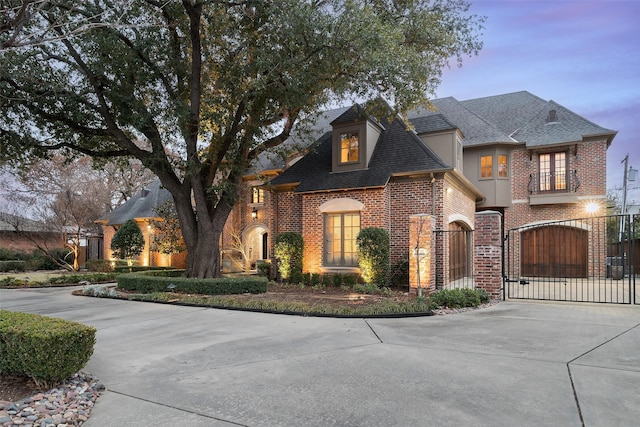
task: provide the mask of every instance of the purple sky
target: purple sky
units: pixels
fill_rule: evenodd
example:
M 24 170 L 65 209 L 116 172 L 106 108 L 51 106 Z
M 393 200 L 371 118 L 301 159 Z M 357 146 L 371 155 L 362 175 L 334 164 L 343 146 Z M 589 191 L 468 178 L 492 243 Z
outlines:
M 640 1 L 582 0 L 567 1 L 515 0 L 472 0 L 471 13 L 487 16 L 483 37 L 484 46 L 478 57 L 466 58 L 461 69 L 454 66 L 445 71 L 437 95 L 441 97 L 452 96 L 461 100 L 526 90 L 546 100 L 553 100 L 601 126 L 619 131 L 607 153 L 607 188 L 622 187 L 624 167 L 620 163 L 629 152 L 629 166 L 640 170 Z M 628 200 L 640 203 L 640 188 L 629 192 Z M 640 180 L 629 184 L 629 188 L 640 187 Z

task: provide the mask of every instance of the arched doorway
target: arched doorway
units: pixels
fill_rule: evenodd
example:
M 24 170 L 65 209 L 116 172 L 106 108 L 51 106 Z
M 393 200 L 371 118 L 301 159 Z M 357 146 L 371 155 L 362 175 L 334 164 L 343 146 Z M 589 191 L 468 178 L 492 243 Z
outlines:
M 256 225 L 247 229 L 244 234 L 244 245 L 247 267 L 250 270 L 256 270 L 257 266 L 257 261 L 266 259 L 269 257 L 268 248 L 268 230 L 262 225 Z

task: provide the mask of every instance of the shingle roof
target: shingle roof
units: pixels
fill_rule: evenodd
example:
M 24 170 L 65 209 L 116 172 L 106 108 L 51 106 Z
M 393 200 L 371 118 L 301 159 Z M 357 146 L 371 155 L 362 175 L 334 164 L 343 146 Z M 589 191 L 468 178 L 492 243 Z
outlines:
M 393 174 L 408 172 L 423 172 L 433 170 L 451 169 L 419 139 L 415 133 L 407 129 L 399 119 L 394 119 L 392 123 L 382 120 L 384 129 L 381 133 L 371 158 L 367 169 L 347 172 L 332 173 L 332 139 L 331 132 L 325 133 L 318 141 L 313 151 L 270 182 L 275 185 L 294 183 L 300 183 L 296 188 L 295 192 L 308 192 L 349 188 L 362 188 L 377 187 L 385 185 Z
M 0 231 L 17 231 L 17 229 L 24 232 L 45 232 L 50 231 L 44 223 L 19 216 L 2 212 L 0 212 Z
M 158 214 L 154 210 L 168 200 L 174 201 L 169 191 L 161 186 L 160 180 L 156 180 L 143 190 L 102 218 L 96 221 L 105 225 L 120 225 L 131 219 L 136 219 L 157 218 Z
M 526 147 L 534 147 L 582 141 L 584 137 L 595 135 L 607 135 L 611 138 L 616 135 L 616 131 L 599 126 L 553 101 L 546 101 L 526 91 L 512 93 L 468 100 L 460 103 L 468 110 L 481 117 L 501 131 L 518 141 L 526 143 Z M 547 119 L 551 110 L 556 110 L 558 121 L 550 124 Z
M 442 115 L 450 123 L 461 130 L 464 136 L 463 143 L 464 146 L 472 146 L 497 142 L 506 143 L 516 143 L 517 141 L 510 137 L 490 122 L 466 108 L 461 102 L 452 97 L 437 99 L 432 101 L 433 105 L 437 108 L 437 112 L 432 112 L 421 109 L 411 112 L 408 116 L 418 132 L 418 123 L 426 117 L 436 114 Z
M 264 152 L 257 158 L 248 174 L 253 174 L 268 170 L 283 169 L 286 164 L 286 157 L 292 151 L 296 151 L 303 150 L 314 144 L 324 133 L 331 129 L 331 122 L 350 109 L 350 107 L 343 107 L 332 109 L 310 117 L 302 126 L 296 125 L 289 138 L 274 152 Z
M 594 135 L 608 135 L 612 138 L 616 132 L 593 123 L 553 101 L 546 101 L 526 91 L 512 93 L 460 101 L 452 97 L 436 99 L 431 102 L 436 108 L 435 112 L 422 109 L 418 109 L 409 113 L 408 117 L 418 133 L 434 132 L 430 128 L 423 126 L 423 122 L 437 114 L 441 114 L 449 122 L 460 129 L 464 136 L 463 144 L 466 147 L 497 143 L 525 143 L 527 147 L 533 147 L 583 141 L 583 137 Z M 550 110 L 556 110 L 558 114 L 558 122 L 549 124 L 547 118 Z

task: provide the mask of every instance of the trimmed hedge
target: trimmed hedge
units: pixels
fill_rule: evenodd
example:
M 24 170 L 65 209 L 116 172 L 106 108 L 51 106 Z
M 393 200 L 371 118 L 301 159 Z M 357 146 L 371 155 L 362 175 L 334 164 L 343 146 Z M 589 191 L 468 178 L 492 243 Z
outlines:
M 14 272 L 12 271 L 20 272 L 24 272 L 26 269 L 26 261 L 22 260 L 9 260 L 5 261 L 0 261 L 0 272 Z
M 117 278 L 118 288 L 126 290 L 144 293 L 164 292 L 168 290 L 180 293 L 212 295 L 222 295 L 248 293 L 265 293 L 267 289 L 267 278 L 258 276 L 226 277 L 207 279 L 199 279 L 182 277 L 184 270 L 151 270 L 151 271 L 123 274 Z
M 56 285 L 77 284 L 83 282 L 96 283 L 115 282 L 117 275 L 116 273 L 84 273 L 82 274 L 69 274 L 53 275 L 43 280 L 38 280 L 22 279 L 9 276 L 0 278 L 0 288 L 5 287 L 36 287 Z
M 120 273 L 139 272 L 143 271 L 160 270 L 175 270 L 175 267 L 157 266 L 148 266 L 134 265 L 130 266 L 126 265 L 117 265 L 114 269 L 115 272 Z
M 37 384 L 52 387 L 69 377 L 83 368 L 89 360 L 93 352 L 96 330 L 95 328 L 66 320 L 25 313 L 0 310 L 0 372 L 12 375 L 23 375 L 31 377 Z
M 115 269 L 113 267 L 113 263 L 111 260 L 101 259 L 91 259 L 86 261 L 86 266 L 87 270 L 97 272 L 111 272 Z
M 429 296 L 429 301 L 436 307 L 460 308 L 467 307 L 475 307 L 490 302 L 490 295 L 483 289 L 478 289 L 462 288 L 460 289 L 443 289 L 435 292 Z

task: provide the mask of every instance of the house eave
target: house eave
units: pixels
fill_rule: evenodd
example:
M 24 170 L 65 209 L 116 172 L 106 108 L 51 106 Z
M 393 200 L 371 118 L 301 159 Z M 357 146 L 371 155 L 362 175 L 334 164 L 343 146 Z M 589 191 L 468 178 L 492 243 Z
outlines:
M 385 188 L 386 184 L 384 185 L 369 186 L 353 187 L 333 188 L 329 189 L 325 189 L 311 190 L 298 192 L 298 194 L 308 194 L 325 193 L 342 192 L 353 191 L 364 190 L 381 189 Z
M 465 177 L 463 173 L 456 169 L 454 169 L 445 175 L 445 179 L 462 190 L 467 192 L 469 194 L 474 198 L 476 203 L 482 202 L 486 199 L 485 195 L 470 181 Z

